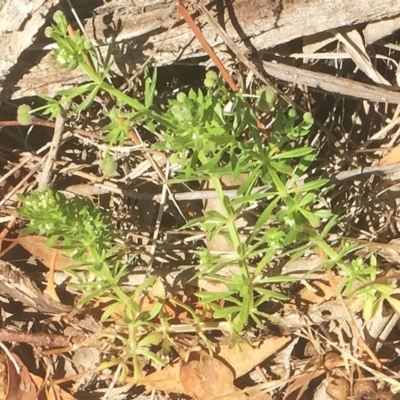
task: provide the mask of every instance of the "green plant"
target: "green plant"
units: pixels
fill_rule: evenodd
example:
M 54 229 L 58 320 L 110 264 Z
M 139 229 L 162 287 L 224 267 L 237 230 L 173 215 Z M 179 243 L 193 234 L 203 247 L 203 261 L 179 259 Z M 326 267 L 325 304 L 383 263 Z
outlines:
M 349 294 L 356 283 L 367 284 L 374 277 L 375 265 L 364 271 L 360 267 L 365 260 L 355 260 L 349 268 L 347 259 L 355 248 L 344 243 L 338 251 L 328 245 L 327 236 L 339 219 L 320 203 L 329 188 L 325 179 L 316 179 L 299 184 L 299 180 L 316 158 L 316 152 L 310 147 L 301 144 L 313 125 L 313 119 L 309 112 L 300 117 L 294 109 L 274 109 L 276 94 L 264 90 L 252 97 L 230 92 L 214 72 L 207 73 L 203 90 L 180 92 L 175 99 L 170 99 L 165 112 L 153 111 L 157 73 L 144 72 L 144 97 L 142 102 L 118 90 L 105 81 L 109 70 L 108 59 L 102 64 L 88 41 L 80 34 L 68 38 L 65 17 L 57 11 L 54 17 L 56 25 L 46 30 L 46 34 L 57 42 L 59 48 L 53 56 L 64 68 L 82 68 L 91 81 L 76 88 L 60 91 L 58 99 L 49 99 L 46 105 L 31 112 L 41 112 L 52 118 L 57 115 L 63 102 L 76 100 L 70 112 L 76 114 L 89 107 L 101 91 L 115 99 L 115 107 L 105 112 L 109 122 L 102 128 L 109 147 L 104 151 L 101 167 L 105 175 L 113 175 L 118 166 L 109 152 L 114 144 L 124 145 L 132 125 L 141 124 L 160 139 L 153 147 L 168 153 L 171 160 L 181 166 L 169 182 L 208 181 L 215 191 L 220 204 L 220 208 L 190 222 L 183 228 L 202 229 L 211 238 L 224 234 L 234 251 L 218 257 L 206 248 L 199 251 L 200 269 L 197 275 L 224 283 L 226 290 L 219 293 L 200 291 L 197 296 L 215 320 L 227 322 L 224 326 L 236 339 L 248 324 L 253 323 L 262 328 L 266 319 L 279 323 L 268 311 L 269 306 L 289 298 L 284 289 L 296 278 L 270 274 L 271 265 L 302 256 L 308 251 L 322 250 L 329 258 L 320 268 L 340 267 L 348 277 L 342 289 Z M 168 319 L 162 312 L 165 296 L 158 298 L 150 311 L 143 312 L 134 297 L 154 287 L 157 277 L 151 276 L 133 293 L 125 293 L 118 285 L 128 273 L 134 257 L 126 257 L 124 248 L 114 243 L 118 233 L 112 226 L 111 214 L 94 205 L 91 201 L 78 198 L 68 200 L 60 194 L 48 191 L 22 196 L 21 215 L 30 220 L 29 231 L 49 236 L 49 245 L 56 245 L 57 239 L 62 241 L 57 247 L 70 252 L 71 258 L 85 268 L 85 278 L 78 283 L 82 304 L 105 297 L 111 302 L 102 315 L 106 321 L 120 305 L 124 304 L 123 333 L 110 328 L 104 335 L 121 343 L 117 357 L 102 364 L 102 368 L 120 364 L 123 380 L 133 366 L 135 379 L 140 376 L 142 356 L 162 364 L 162 359 L 148 348 L 152 345 L 161 345 L 166 352 L 169 348 Z M 237 221 L 250 207 L 258 211 L 255 224 L 247 235 L 238 228 Z M 234 198 L 226 196 L 221 178 L 228 174 L 234 178 L 245 177 Z M 199 336 L 207 343 L 204 332 L 209 326 L 187 305 L 175 299 L 175 303 L 188 311 Z M 274 121 L 268 135 L 262 136 L 257 118 L 258 111 L 267 112 Z M 378 287 L 358 291 L 358 295 L 375 299 Z M 238 271 L 230 276 L 222 275 L 223 268 L 236 264 Z M 25 117 L 30 111 L 22 108 L 20 116 Z M 79 277 L 75 265 L 68 270 Z
M 234 250 L 234 255 L 217 260 L 207 249 L 199 253 L 202 265 L 200 275 L 223 282 L 228 290 L 224 293 L 198 292 L 199 298 L 213 309 L 215 318 L 230 318 L 236 330 L 241 331 L 251 318 L 261 327 L 263 323 L 260 318 L 270 318 L 269 314 L 260 310 L 265 302 L 288 299 L 283 294 L 266 288 L 272 284 L 293 281 L 291 277 L 261 277 L 269 262 L 280 257 L 283 249 L 291 246 L 295 248 L 307 241 L 310 248 L 313 244 L 309 231 L 314 232 L 323 221 L 332 217 L 328 210 L 314 210 L 326 181 L 322 179 L 310 182 L 298 187 L 296 181 L 315 158 L 313 149 L 306 147 L 294 149 L 292 139 L 304 136 L 312 125 L 312 118 L 307 114 L 299 124 L 295 123 L 296 113 L 291 109 L 286 116 L 282 111 L 278 112 L 274 128 L 269 141 L 262 140 L 255 115 L 241 94 L 230 93 L 216 77 L 206 77 L 207 93 L 190 91 L 187 96 L 180 92 L 176 99 L 170 101 L 168 111 L 162 116 L 175 128 L 171 129 L 160 124 L 156 127 L 163 132 L 164 141 L 155 146 L 178 156 L 182 165 L 181 174 L 171 181 L 209 180 L 217 193 L 221 206 L 220 211 L 214 211 L 190 222 L 186 227 L 201 226 L 212 238 L 224 231 Z M 246 241 L 242 240 L 235 222 L 248 206 L 255 202 L 268 202 Z M 248 177 L 238 190 L 236 200 L 226 197 L 219 177 L 229 173 L 235 178 L 244 175 Z M 228 278 L 217 273 L 230 264 L 238 265 L 240 273 Z M 257 184 L 267 184 L 269 189 L 252 193 Z M 252 269 L 254 259 L 260 259 Z M 218 304 L 224 300 L 224 308 Z
M 397 297 L 400 292 L 399 288 L 396 287 L 394 279 L 386 278 L 378 278 L 379 271 L 379 267 L 377 259 L 373 253 L 369 255 L 352 259 L 349 265 L 342 261 L 337 265 L 345 272 L 345 277 L 339 289 L 343 296 L 355 299 L 361 301 L 363 308 L 363 316 L 366 321 L 371 321 L 377 314 L 386 300 L 396 312 L 400 312 L 400 302 Z M 351 246 L 347 245 L 348 249 Z
M 181 171 L 172 181 L 209 180 L 216 191 L 221 204 L 221 209 L 189 223 L 187 227 L 199 225 L 213 236 L 225 230 L 235 251 L 234 256 L 220 262 L 210 255 L 201 273 L 223 281 L 227 286 L 227 292 L 222 294 L 199 293 L 199 297 L 213 308 L 216 318 L 231 318 L 236 330 L 241 331 L 251 317 L 260 326 L 260 317 L 269 317 L 259 309 L 266 301 L 286 299 L 281 293 L 265 288 L 275 282 L 287 282 L 292 278 L 261 276 L 270 261 L 280 256 L 285 247 L 295 247 L 305 243 L 311 246 L 309 231 L 315 232 L 322 220 L 332 218 L 328 210 L 314 210 L 326 181 L 321 178 L 298 187 L 296 182 L 316 157 L 311 147 L 294 148 L 293 141 L 307 134 L 313 122 L 311 115 L 305 114 L 299 123 L 294 109 L 285 113 L 280 110 L 276 113 L 274 127 L 268 141 L 261 137 L 255 113 L 244 96 L 227 90 L 214 72 L 208 72 L 205 80 L 206 92 L 201 90 L 178 94 L 175 100 L 170 100 L 168 110 L 160 114 L 151 110 L 154 100 L 156 75 L 145 74 L 145 88 L 144 105 L 104 82 L 109 66 L 101 66 L 89 42 L 79 34 L 70 39 L 67 34 L 67 24 L 64 16 L 57 12 L 54 17 L 56 25 L 46 30 L 46 34 L 57 42 L 59 48 L 53 56 L 63 67 L 83 69 L 93 82 L 60 92 L 62 102 L 86 95 L 73 112 L 79 112 L 90 105 L 100 89 L 117 99 L 116 107 L 108 112 L 110 123 L 104 128 L 107 133 L 105 139 L 111 146 L 116 142 L 124 144 L 130 124 L 142 122 L 153 132 L 160 132 L 163 140 L 155 145 L 180 161 Z M 246 242 L 242 240 L 235 223 L 244 210 L 253 203 L 265 206 Z M 235 179 L 244 174 L 249 175 L 237 192 L 237 198 L 232 200 L 225 196 L 219 177 L 231 173 Z M 227 263 L 235 263 L 239 266 L 240 274 L 229 278 L 222 278 L 217 273 Z M 268 92 L 261 92 L 259 102 L 263 109 L 273 107 L 274 95 Z M 106 174 L 112 174 L 116 167 L 107 150 L 101 166 Z M 268 185 L 269 189 L 252 193 L 257 184 Z M 216 302 L 217 298 L 226 301 L 229 306 L 220 308 Z M 257 260 L 254 268 L 251 260 Z M 100 265 L 104 259 L 95 261 Z M 50 109 L 55 109 L 51 102 Z
M 382 308 L 385 301 L 398 313 L 400 312 L 400 301 L 398 298 L 400 291 L 400 289 L 395 287 L 393 283 L 387 283 L 370 281 L 362 286 L 354 292 L 354 297 L 362 301 L 363 303 L 363 316 L 366 321 L 371 321 Z
M 134 300 L 150 289 L 155 282 L 155 277 L 150 277 L 132 293 L 125 293 L 120 286 L 122 280 L 127 275 L 134 260 L 134 256 L 126 257 L 124 247 L 113 244 L 118 235 L 116 230 L 112 229 L 111 214 L 95 205 L 88 199 L 76 197 L 72 200 L 67 200 L 64 195 L 48 189 L 42 192 L 31 192 L 28 196 L 19 195 L 22 205 L 19 211 L 22 216 L 29 219 L 29 227 L 25 229 L 26 233 L 38 233 L 49 237 L 47 245 L 63 250 L 65 255 L 69 256 L 74 263 L 66 269 L 79 281 L 74 287 L 81 292 L 81 305 L 100 299 L 108 302 L 108 306 L 103 310 L 102 321 L 110 321 L 110 316 L 123 304 L 123 315 L 122 320 L 128 331 L 128 335 L 123 337 L 112 330 L 105 332 L 106 336 L 122 341 L 119 360 L 125 365 L 131 358 L 134 366 L 134 376 L 137 380 L 142 373 L 139 361 L 140 356 L 146 356 L 162 365 L 162 359 L 147 349 L 150 344 L 158 343 L 157 339 L 160 335 L 150 334 L 154 330 L 151 322 L 161 312 L 163 305 L 163 299 L 157 300 L 151 310 L 147 312 L 142 312 L 140 303 Z
M 159 119 L 159 115 L 151 110 L 150 106 L 153 100 L 155 92 L 155 85 L 146 83 L 144 105 L 138 100 L 120 91 L 107 82 L 110 65 L 111 52 L 104 61 L 100 59 L 91 44 L 84 36 L 77 32 L 72 36 L 68 36 L 67 21 L 62 11 L 56 11 L 53 17 L 55 24 L 45 30 L 46 36 L 56 41 L 58 48 L 53 52 L 53 57 L 60 67 L 71 69 L 80 68 L 89 78 L 90 82 L 74 88 L 58 91 L 58 98 L 43 97 L 47 104 L 31 111 L 31 113 L 40 113 L 47 116 L 51 119 L 55 118 L 60 112 L 62 104 L 73 100 L 69 115 L 77 115 L 83 110 L 91 106 L 99 92 L 105 92 L 114 99 L 116 103 L 115 107 L 107 112 L 110 122 L 104 129 L 107 134 L 104 140 L 112 145 L 117 142 L 122 143 L 127 139 L 127 127 L 131 124 Z M 152 83 L 156 81 L 156 70 L 153 77 Z M 129 107 L 129 112 L 125 113 L 122 109 Z

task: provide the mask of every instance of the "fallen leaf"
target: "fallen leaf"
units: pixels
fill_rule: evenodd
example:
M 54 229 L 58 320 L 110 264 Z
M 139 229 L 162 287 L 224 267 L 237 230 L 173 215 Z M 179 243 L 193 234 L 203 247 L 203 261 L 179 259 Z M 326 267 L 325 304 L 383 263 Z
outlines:
M 40 393 L 38 400 L 77 400 L 72 395 L 65 391 L 59 386 L 53 383 L 50 385 L 44 385 L 43 378 L 32 374 L 30 374 L 31 378 L 35 383 L 38 388 L 43 388 Z
M 249 398 L 245 394 L 240 392 L 233 383 L 234 377 L 233 371 L 223 362 L 203 351 L 197 352 L 192 351 L 190 354 L 188 362 L 182 365 L 180 371 L 180 379 L 187 395 L 191 396 L 195 400 L 209 400 L 220 397 L 226 396 L 230 399 L 240 400 Z
M 326 392 L 333 400 L 347 400 L 350 396 L 350 384 L 348 380 L 346 378 L 342 377 L 330 377 L 327 381 Z
M 39 398 L 37 395 L 38 388 L 32 379 L 27 368 L 19 357 L 14 353 L 12 353 L 12 356 L 19 368 L 19 371 L 17 371 L 16 367 L 12 361 L 8 357 L 7 360 L 8 382 L 7 389 L 7 394 L 5 400 L 44 400 L 45 398 L 39 392 Z
M 65 391 L 59 386 L 53 383 L 51 386 L 46 387 L 46 395 L 47 395 L 46 399 L 49 400 L 76 400 L 76 398 L 72 396 L 72 395 Z
M 319 304 L 329 300 L 332 298 L 336 297 L 336 291 L 329 283 L 321 281 L 316 281 L 309 283 L 309 287 L 303 288 L 297 296 L 298 300 L 296 301 L 301 301 L 302 304 Z M 338 284 L 339 279 L 334 279 Z
M 62 252 L 48 247 L 45 245 L 49 238 L 43 236 L 35 235 L 29 235 L 27 236 L 19 236 L 17 240 L 20 245 L 24 248 L 44 265 L 50 269 L 53 261 L 56 270 L 61 270 L 66 267 L 76 264 L 74 261 L 62 255 Z M 53 255 L 56 251 L 56 256 Z M 55 261 L 52 260 L 55 256 Z
M 383 166 L 399 163 L 400 161 L 400 144 L 391 149 L 385 156 L 381 158 L 378 164 L 378 165 Z
M 375 395 L 378 389 L 376 383 L 373 381 L 363 378 L 361 379 L 357 379 L 354 381 L 353 388 L 354 398 L 357 400 L 368 399 L 372 399 L 376 397 Z
M 281 350 L 281 348 L 293 339 L 290 337 L 270 337 L 254 346 L 244 343 L 240 343 L 240 348 L 237 346 L 231 348 L 227 345 L 222 345 L 220 351 L 217 356 L 219 360 L 223 361 L 227 365 L 231 366 L 234 372 L 234 377 L 237 378 L 244 375 L 268 358 Z M 179 362 L 174 364 L 169 365 L 161 371 L 157 371 L 149 375 L 142 378 L 139 382 L 140 385 L 147 385 L 158 390 L 175 393 L 185 393 L 185 389 L 180 380 L 180 372 L 181 366 Z
M 167 392 L 176 393 L 185 393 L 185 390 L 180 380 L 179 376 L 181 367 L 180 363 L 174 363 L 176 364 L 171 364 L 159 371 L 157 371 L 141 378 L 138 384 L 141 385 L 150 386 L 155 389 Z
M 241 377 L 259 365 L 265 360 L 280 351 L 286 344 L 292 340 L 291 336 L 276 337 L 272 336 L 265 339 L 257 344 L 252 346 L 246 343 L 242 343 L 238 346 L 231 348 L 228 346 L 222 346 L 220 352 L 218 353 L 218 357 L 223 360 L 235 370 L 235 378 Z
M 330 352 L 322 356 L 321 355 L 311 358 L 307 364 L 305 372 L 297 376 L 293 383 L 289 386 L 285 395 L 284 400 L 293 400 L 298 398 L 302 398 L 296 391 L 301 388 L 301 392 L 305 390 L 310 382 L 314 379 L 318 377 L 335 368 L 340 367 L 344 365 L 344 361 L 340 356 L 335 353 Z
M 16 267 L 10 263 L 6 262 L 0 260 L 0 291 L 2 294 L 20 302 L 26 306 L 31 307 L 41 312 L 52 313 L 68 312 L 71 311 L 71 307 L 54 301 L 51 297 L 41 292 L 33 280 Z

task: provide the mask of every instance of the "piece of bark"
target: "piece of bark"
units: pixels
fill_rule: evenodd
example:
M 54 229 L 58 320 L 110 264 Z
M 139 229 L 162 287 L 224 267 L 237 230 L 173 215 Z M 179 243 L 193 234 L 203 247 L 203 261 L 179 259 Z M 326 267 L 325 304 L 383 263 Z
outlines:
M 37 33 L 45 23 L 45 19 L 49 10 L 59 2 L 59 0 L 0 0 L 0 48 L 2 49 L 0 59 L 0 101 L 2 95 L 7 98 L 10 94 L 2 94 L 3 87 L 11 89 L 10 85 L 5 85 L 4 83 L 11 69 L 15 66 L 20 55 L 25 50 L 32 44 Z
M 35 283 L 21 271 L 13 265 L 7 262 L 0 260 L 0 295 L 8 297 L 20 302 L 24 305 L 39 312 L 54 314 L 57 314 L 71 311 L 71 307 L 54 301 L 51 297 L 41 292 Z
M 267 74 L 281 80 L 294 83 L 308 86 L 326 91 L 330 93 L 336 93 L 344 96 L 364 99 L 373 102 L 386 102 L 396 104 L 400 104 L 400 91 L 391 89 L 390 85 L 386 87 L 382 85 L 378 86 L 357 82 L 346 78 L 332 76 L 325 73 L 316 72 L 287 65 L 264 61 L 263 66 Z
M 210 5 L 217 5 L 215 12 L 219 20 L 232 38 L 241 45 L 244 50 L 260 50 L 282 44 L 294 39 L 340 27 L 382 20 L 400 15 L 400 3 L 389 0 L 366 0 L 359 2 L 352 0 L 315 0 L 311 1 L 275 0 L 226 0 L 224 5 L 219 1 L 211 1 Z M 113 52 L 116 61 L 112 69 L 116 73 L 128 76 L 134 72 L 136 67 L 152 57 L 155 65 L 167 65 L 176 61 L 204 55 L 200 45 L 187 25 L 175 16 L 164 22 L 158 29 L 133 39 L 127 43 L 116 45 Z M 12 98 L 18 98 L 40 94 L 52 96 L 60 89 L 64 89 L 85 81 L 87 77 L 79 71 L 60 70 L 54 63 L 49 55 L 45 55 L 37 64 L 29 70 L 28 63 L 29 57 L 19 63 L 20 79 L 13 79 L 20 88 L 13 93 Z M 104 16 L 96 16 L 86 21 L 85 25 L 90 37 L 95 31 L 97 40 L 112 36 L 112 27 L 118 26 L 122 28 L 116 34 L 117 38 L 127 34 L 139 25 L 145 26 L 159 17 L 165 9 L 161 9 L 126 17 L 122 14 L 114 13 L 112 21 L 105 25 Z M 226 48 L 219 36 L 214 33 L 213 27 L 205 24 L 201 16 L 196 20 L 201 27 L 205 37 L 218 53 Z M 101 47 L 102 54 L 106 55 L 107 47 Z M 35 50 L 36 55 L 40 54 L 40 50 Z M 167 29 L 173 24 L 172 30 Z

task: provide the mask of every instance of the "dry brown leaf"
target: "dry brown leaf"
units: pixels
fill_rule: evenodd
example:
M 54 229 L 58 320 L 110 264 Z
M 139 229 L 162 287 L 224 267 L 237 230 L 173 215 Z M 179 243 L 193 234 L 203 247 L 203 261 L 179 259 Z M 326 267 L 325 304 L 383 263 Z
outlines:
M 375 399 L 380 400 L 395 400 L 395 397 L 393 393 L 392 393 L 388 390 L 378 390 L 375 394 Z M 362 400 L 364 400 L 363 398 Z
M 346 378 L 342 377 L 334 377 L 330 378 L 326 388 L 326 393 L 334 400 L 346 400 L 349 398 L 350 394 L 350 384 L 348 380 Z
M 4 353 L 0 353 L 0 400 L 5 400 L 7 391 L 8 381 L 7 361 L 7 357 Z
M 31 378 L 35 383 L 37 387 L 43 388 L 40 393 L 42 393 L 38 400 L 77 400 L 72 395 L 66 392 L 61 388 L 53 383 L 51 386 L 43 384 L 43 378 L 32 374 L 30 374 Z
M 97 187 L 92 184 L 77 184 L 75 185 L 71 185 L 66 188 L 65 191 L 71 193 L 78 196 L 89 197 L 105 194 L 110 192 L 106 190 L 98 187 Z M 67 194 L 68 197 L 68 193 Z
M 292 275 L 297 274 L 304 275 L 305 273 L 309 273 L 313 270 L 317 269 L 317 268 L 324 260 L 319 255 L 313 254 L 312 255 L 301 257 L 297 259 L 287 262 L 282 268 L 282 274 Z
M 42 377 L 31 374 L 17 354 L 11 353 L 14 360 L 17 364 L 20 370 L 18 372 L 13 362 L 8 357 L 3 361 L 6 366 L 5 370 L 1 370 L 2 377 L 7 383 L 7 389 L 6 397 L 2 397 L 1 399 L 10 400 L 76 400 L 76 398 L 66 392 L 57 385 L 53 384 L 51 386 L 46 385 Z
M 138 383 L 140 385 L 150 386 L 155 389 L 167 392 L 176 393 L 185 393 L 185 390 L 180 380 L 179 376 L 181 367 L 179 363 L 167 365 L 164 369 L 155 372 L 149 375 L 143 377 Z
M 58 385 L 52 384 L 51 386 L 47 387 L 46 386 L 46 390 L 47 400 L 75 400 L 77 399 L 70 394 L 65 391 L 60 387 Z
M 384 157 L 382 157 L 378 164 L 378 165 L 382 166 L 394 164 L 400 162 L 400 144 L 391 149 Z
M 223 360 L 235 370 L 235 378 L 241 377 L 262 363 L 266 359 L 280 351 L 286 344 L 292 340 L 291 336 L 275 337 L 270 336 L 256 346 L 253 347 L 246 343 L 241 343 L 240 348 L 236 346 L 232 348 L 228 346 L 222 346 L 220 351 L 218 357 Z
M 187 363 L 183 364 L 180 370 L 180 378 L 186 394 L 190 395 L 195 400 L 210 400 L 225 396 L 230 399 L 240 400 L 248 398 L 244 393 L 238 393 L 238 390 L 233 383 L 234 377 L 233 371 L 225 364 L 216 358 L 203 351 L 198 352 L 191 352 Z
M 71 307 L 59 303 L 55 301 L 49 296 L 45 294 L 37 287 L 36 283 L 19 269 L 10 263 L 6 262 L 0 260 L 0 292 L 4 295 L 22 303 L 27 307 L 31 307 L 41 312 L 52 313 L 68 312 L 71 311 Z
M 377 391 L 376 383 L 370 380 L 362 379 L 358 379 L 354 381 L 353 391 L 355 400 L 361 400 L 365 399 L 374 398 L 375 394 Z
M 330 300 L 331 298 L 335 298 L 337 294 L 335 289 L 327 283 L 322 281 L 315 281 L 310 283 L 310 287 L 306 287 L 302 289 L 297 297 L 304 303 L 319 304 L 326 301 Z M 340 280 L 336 280 L 338 284 Z
M 18 365 L 20 371 L 17 371 L 15 365 L 11 360 L 7 358 L 8 384 L 7 391 L 6 400 L 45 400 L 44 394 L 41 391 L 37 396 L 38 386 L 33 381 L 27 368 L 19 357 L 14 353 L 11 354 Z
M 303 373 L 297 376 L 294 382 L 289 386 L 285 395 L 284 400 L 291 400 L 297 398 L 297 394 L 296 391 L 301 388 L 301 391 L 305 390 L 310 382 L 314 379 L 330 370 L 334 368 L 343 366 L 344 362 L 342 358 L 338 355 L 334 353 L 328 353 L 322 356 L 312 357 L 308 363 L 306 367 L 306 372 Z M 302 398 L 301 396 L 298 398 Z
M 54 256 L 54 252 L 57 252 L 55 259 L 55 269 L 60 270 L 68 266 L 76 264 L 75 262 L 68 258 L 63 256 L 61 252 L 45 246 L 46 241 L 47 242 L 48 238 L 42 236 L 36 235 L 30 235 L 26 236 L 22 236 L 18 237 L 18 243 L 23 247 L 31 254 L 48 268 L 50 269 L 51 267 L 52 260 Z
M 231 348 L 227 345 L 223 345 L 218 355 L 218 359 L 223 361 L 225 364 L 230 366 L 234 372 L 234 377 L 237 378 L 244 375 L 260 364 L 266 359 L 281 350 L 286 344 L 292 340 L 291 337 L 270 337 L 261 342 L 256 346 L 253 347 L 246 343 L 241 343 L 240 349 L 236 346 Z M 175 393 L 185 393 L 185 389 L 180 381 L 180 364 L 176 363 L 142 378 L 139 382 L 140 385 L 147 385 L 158 390 Z
M 357 400 L 373 399 L 382 400 L 394 400 L 395 398 L 394 394 L 390 390 L 386 389 L 382 389 L 378 390 L 376 382 L 369 379 L 365 379 L 362 373 L 359 372 L 359 379 L 354 381 L 353 389 L 354 399 Z

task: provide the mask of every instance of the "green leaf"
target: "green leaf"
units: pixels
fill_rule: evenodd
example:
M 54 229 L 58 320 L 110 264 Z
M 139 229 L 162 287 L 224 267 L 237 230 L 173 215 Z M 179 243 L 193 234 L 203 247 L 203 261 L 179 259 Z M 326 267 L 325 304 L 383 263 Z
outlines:
M 100 289 L 93 290 L 89 293 L 86 295 L 80 300 L 82 304 L 86 304 L 93 300 L 98 298 L 102 296 L 100 295 L 104 296 L 104 288 L 100 288 Z
M 383 302 L 383 299 L 378 299 L 376 300 L 371 298 L 366 301 L 365 300 L 363 311 L 363 318 L 367 321 L 371 321 L 377 314 L 382 306 Z
M 288 282 L 294 282 L 298 281 L 302 279 L 301 277 L 296 277 L 285 275 L 282 275 L 278 276 L 271 276 L 262 278 L 258 283 L 257 281 L 258 286 L 260 283 L 267 284 L 281 283 Z M 256 290 L 260 290 L 259 286 Z
M 142 347 L 146 347 L 152 345 L 156 345 L 160 343 L 163 339 L 163 336 L 161 332 L 153 332 L 145 335 L 145 337 L 140 340 L 138 344 L 138 346 Z
M 270 218 L 272 212 L 275 208 L 280 200 L 279 197 L 275 197 L 269 204 L 267 207 L 261 214 L 257 220 L 252 233 L 249 238 L 248 241 L 250 243 L 260 231 L 264 224 L 268 223 L 267 222 Z
M 315 150 L 311 147 L 301 147 L 291 150 L 289 150 L 278 153 L 272 156 L 271 159 L 276 160 L 285 159 L 289 159 L 298 158 L 309 154 L 314 152 Z
M 313 191 L 320 188 L 325 185 L 330 181 L 326 179 L 320 179 L 314 181 L 308 182 L 303 185 L 296 187 L 290 189 L 289 192 L 292 193 L 306 192 Z
M 110 305 L 106 307 L 101 317 L 101 321 L 104 321 L 108 319 L 120 306 L 120 303 L 117 299 L 117 301 Z
M 88 84 L 83 84 L 79 86 L 73 88 L 62 90 L 61 89 L 58 93 L 59 95 L 64 96 L 68 99 L 73 99 L 86 93 L 89 92 L 93 91 L 94 88 L 96 88 L 96 85 L 92 83 L 86 83 Z
M 257 307 L 263 304 L 263 303 L 272 299 L 278 300 L 282 301 L 289 300 L 289 297 L 275 291 L 268 290 L 257 286 L 256 288 L 255 286 L 255 291 L 260 294 L 262 294 L 262 296 L 256 300 L 255 305 L 255 307 Z
M 141 294 L 148 288 L 153 285 L 153 284 L 157 278 L 156 276 L 150 276 L 140 285 L 136 288 L 135 293 L 140 294 Z
M 146 349 L 142 348 L 139 348 L 137 352 L 142 355 L 153 361 L 157 364 L 163 366 L 165 365 L 164 361 L 158 356 L 154 353 Z
M 400 315 L 400 300 L 390 296 L 388 297 L 386 297 L 386 299 L 398 315 L 399 313 Z
M 286 197 L 288 194 L 288 192 L 285 186 L 277 174 L 274 169 L 269 168 L 269 172 L 271 176 L 272 180 L 281 196 L 282 197 Z
M 234 292 L 232 291 L 229 291 L 225 292 L 218 293 L 212 292 L 197 292 L 196 295 L 198 297 L 205 303 L 217 302 L 218 301 L 222 299 L 225 299 L 234 294 Z
M 237 192 L 238 196 L 242 196 L 250 193 L 253 188 L 256 184 L 259 177 L 260 173 L 259 169 L 255 169 L 251 171 L 249 175 L 243 183 L 242 183 Z
M 144 72 L 145 88 L 144 92 L 145 100 L 145 108 L 151 108 L 154 102 L 154 98 L 156 90 L 157 76 L 157 68 L 154 68 L 152 77 L 149 76 L 149 72 L 147 67 L 145 67 Z
M 228 306 L 230 307 L 225 307 L 215 311 L 213 315 L 215 319 L 227 319 L 229 315 L 230 316 L 240 312 L 241 311 L 241 307 L 239 306 Z

